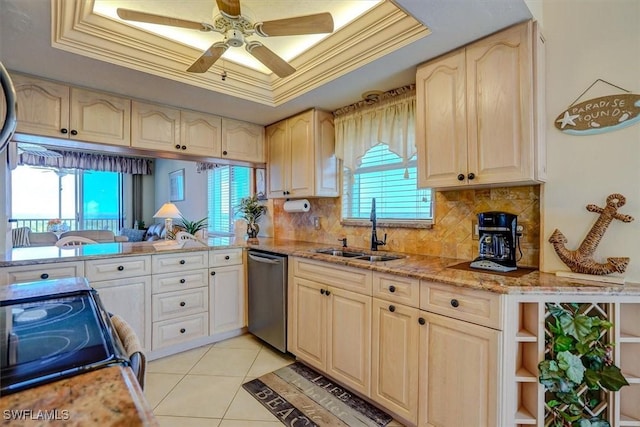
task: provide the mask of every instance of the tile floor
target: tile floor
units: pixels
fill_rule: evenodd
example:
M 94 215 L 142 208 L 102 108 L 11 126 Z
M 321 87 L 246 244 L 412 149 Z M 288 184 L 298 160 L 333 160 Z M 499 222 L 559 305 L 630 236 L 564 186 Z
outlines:
M 295 360 L 274 350 L 252 336 L 247 334 L 164 358 L 148 362 L 145 389 L 145 395 L 157 418 L 161 427 L 275 427 L 283 425 L 256 400 L 240 386 L 245 382 L 280 368 Z

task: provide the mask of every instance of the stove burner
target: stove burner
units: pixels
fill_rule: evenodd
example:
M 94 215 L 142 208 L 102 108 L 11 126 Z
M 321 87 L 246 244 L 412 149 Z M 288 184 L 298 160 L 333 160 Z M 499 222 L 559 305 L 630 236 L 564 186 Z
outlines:
M 39 320 L 43 319 L 48 315 L 47 310 L 41 309 L 31 309 L 22 312 L 15 317 L 15 322 L 30 322 Z

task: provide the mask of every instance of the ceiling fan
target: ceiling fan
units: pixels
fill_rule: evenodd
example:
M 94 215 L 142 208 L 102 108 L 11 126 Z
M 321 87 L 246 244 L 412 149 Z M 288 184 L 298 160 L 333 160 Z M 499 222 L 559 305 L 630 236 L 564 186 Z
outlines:
M 333 18 L 328 12 L 254 23 L 242 15 L 239 0 L 216 0 L 220 15 L 215 16 L 212 24 L 186 20 L 127 9 L 117 8 L 117 14 L 121 19 L 142 22 L 165 25 L 198 30 L 206 32 L 212 31 L 224 34 L 224 40 L 213 43 L 187 70 L 189 72 L 204 73 L 216 62 L 229 47 L 239 47 L 244 44 L 247 51 L 259 61 L 280 77 L 286 77 L 297 71 L 291 65 L 261 43 L 257 41 L 249 41 L 244 38 L 257 34 L 263 37 L 300 35 L 333 32 L 334 28 Z

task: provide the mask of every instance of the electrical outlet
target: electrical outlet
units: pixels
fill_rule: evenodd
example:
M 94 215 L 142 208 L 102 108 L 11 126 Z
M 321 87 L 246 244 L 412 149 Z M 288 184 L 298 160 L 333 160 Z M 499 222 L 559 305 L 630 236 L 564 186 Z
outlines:
M 317 230 L 319 230 L 321 227 L 320 218 L 318 217 L 313 217 L 314 228 Z
M 478 221 L 476 220 L 472 220 L 472 239 L 475 240 L 479 240 L 479 234 Z
M 516 229 L 516 233 L 520 236 L 523 236 L 525 233 L 524 226 L 522 225 L 517 225 Z

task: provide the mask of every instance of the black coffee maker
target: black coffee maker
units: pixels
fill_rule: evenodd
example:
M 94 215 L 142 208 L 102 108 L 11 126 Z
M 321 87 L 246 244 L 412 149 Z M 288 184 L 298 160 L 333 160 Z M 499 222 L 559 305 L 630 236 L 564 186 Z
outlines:
M 479 248 L 479 257 L 474 260 L 469 267 L 505 272 L 517 269 L 516 264 L 517 222 L 517 215 L 504 212 L 493 211 L 478 214 Z

